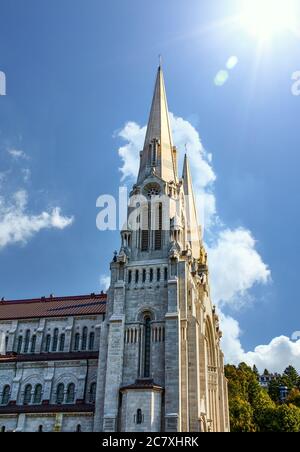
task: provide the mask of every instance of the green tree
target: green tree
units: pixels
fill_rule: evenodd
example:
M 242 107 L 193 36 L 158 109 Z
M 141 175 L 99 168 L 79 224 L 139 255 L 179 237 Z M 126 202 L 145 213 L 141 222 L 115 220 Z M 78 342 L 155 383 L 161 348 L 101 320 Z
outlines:
M 232 432 L 255 432 L 256 428 L 253 419 L 253 410 L 249 402 L 246 401 L 239 397 L 236 397 L 231 400 L 229 404 L 230 416 L 230 423 Z
M 252 404 L 253 410 L 253 419 L 257 429 L 257 431 L 264 432 L 272 431 L 275 416 L 276 404 L 273 402 L 268 393 L 265 389 L 260 388 L 255 397 Z
M 252 371 L 253 369 L 253 372 L 256 376 L 258 379 L 260 375 L 258 370 L 256 366 L 257 365 L 254 365 Z
M 278 377 L 272 380 L 269 384 L 268 393 L 271 398 L 275 403 L 279 403 L 280 401 L 280 389 L 279 389 L 281 384 L 280 380 L 281 378 L 279 375 Z
M 270 383 L 268 392 L 259 385 L 257 378 L 256 370 L 251 368 L 244 363 L 242 363 L 238 366 L 229 365 L 225 366 L 225 374 L 228 380 L 228 389 L 231 430 L 234 432 L 300 432 L 300 390 L 292 386 L 292 383 L 298 382 L 299 378 L 290 366 L 281 377 L 278 373 Z M 291 389 L 286 404 L 280 403 L 280 388 L 281 384 Z M 265 371 L 265 375 L 269 375 L 269 371 Z
M 288 404 L 292 404 L 300 408 L 300 390 L 297 388 L 293 388 L 290 392 L 287 398 L 286 403 Z
M 283 376 L 287 377 L 289 384 L 288 386 L 294 387 L 298 387 L 297 386 L 299 380 L 299 376 L 296 370 L 293 366 L 288 366 L 285 370 Z
M 279 432 L 300 432 L 300 410 L 296 406 L 283 404 L 277 408 L 277 427 Z

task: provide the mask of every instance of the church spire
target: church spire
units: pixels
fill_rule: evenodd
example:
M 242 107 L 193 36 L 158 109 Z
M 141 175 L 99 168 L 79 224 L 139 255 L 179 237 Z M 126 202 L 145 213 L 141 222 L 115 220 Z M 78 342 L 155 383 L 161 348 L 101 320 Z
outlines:
M 185 154 L 182 179 L 183 179 L 183 187 L 185 198 L 186 219 L 187 223 L 187 239 L 191 246 L 192 251 L 194 258 L 199 258 L 200 252 L 200 248 L 201 240 L 199 227 L 197 217 L 197 211 L 194 194 L 192 183 L 192 179 L 190 169 L 189 160 L 187 154 Z
M 173 145 L 166 94 L 163 72 L 160 64 L 157 74 L 154 92 L 150 114 L 147 129 L 143 151 L 142 150 L 138 182 L 140 183 L 153 171 L 162 179 L 168 182 L 173 181 L 177 181 L 176 156 L 176 151 Z

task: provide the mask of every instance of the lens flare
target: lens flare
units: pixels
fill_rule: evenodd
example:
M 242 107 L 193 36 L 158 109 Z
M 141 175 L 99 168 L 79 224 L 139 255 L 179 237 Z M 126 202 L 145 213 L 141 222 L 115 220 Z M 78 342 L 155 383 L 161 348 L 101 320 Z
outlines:
M 266 40 L 270 38 L 275 34 L 288 30 L 294 31 L 297 27 L 299 11 L 298 6 L 298 2 L 294 0 L 244 0 L 241 20 L 243 25 L 248 31 L 261 40 Z

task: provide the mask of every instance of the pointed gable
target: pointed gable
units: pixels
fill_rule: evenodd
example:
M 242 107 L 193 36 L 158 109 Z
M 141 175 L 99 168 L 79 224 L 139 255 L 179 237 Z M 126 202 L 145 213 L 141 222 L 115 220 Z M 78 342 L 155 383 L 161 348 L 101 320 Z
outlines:
M 192 180 L 188 158 L 186 154 L 184 159 L 183 174 L 183 187 L 185 198 L 186 219 L 187 237 L 191 247 L 193 256 L 198 259 L 200 255 L 201 238 L 200 236 L 195 199 L 193 189 Z

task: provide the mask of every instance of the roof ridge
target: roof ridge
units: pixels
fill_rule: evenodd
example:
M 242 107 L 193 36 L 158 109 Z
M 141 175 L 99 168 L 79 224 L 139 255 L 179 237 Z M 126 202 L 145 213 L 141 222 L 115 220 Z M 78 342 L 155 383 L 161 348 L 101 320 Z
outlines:
M 76 301 L 84 299 L 104 299 L 108 298 L 106 293 L 101 293 L 97 294 L 95 293 L 91 293 L 89 294 L 84 295 L 64 296 L 55 296 L 57 297 L 52 296 L 36 298 L 23 299 L 7 300 L 0 300 L 0 306 L 13 304 L 36 303 L 43 303 L 43 302 L 47 303 L 57 301 Z

